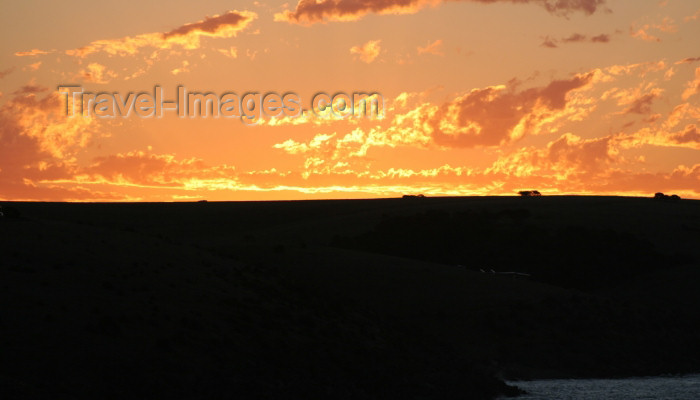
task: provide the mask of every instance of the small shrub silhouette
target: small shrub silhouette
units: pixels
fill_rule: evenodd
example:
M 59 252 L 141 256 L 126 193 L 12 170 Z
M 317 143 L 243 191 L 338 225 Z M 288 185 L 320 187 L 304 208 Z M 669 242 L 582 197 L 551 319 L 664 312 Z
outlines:
M 676 195 L 677 194 L 669 195 L 665 195 L 665 194 L 661 192 L 657 192 L 656 194 L 655 192 L 654 198 L 655 200 L 674 201 L 678 201 L 681 199 L 680 196 Z

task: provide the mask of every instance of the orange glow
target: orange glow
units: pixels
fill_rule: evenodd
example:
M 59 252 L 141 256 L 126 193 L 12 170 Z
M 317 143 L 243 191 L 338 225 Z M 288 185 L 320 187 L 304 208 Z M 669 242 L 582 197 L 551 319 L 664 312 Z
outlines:
M 301 0 L 291 3 L 252 1 L 237 2 L 237 10 L 226 10 L 226 3 L 179 5 L 168 3 L 63 7 L 60 3 L 32 1 L 4 5 L 0 76 L 0 200 L 109 201 L 247 200 L 386 197 L 412 193 L 431 195 L 515 195 L 519 190 L 535 188 L 546 194 L 610 194 L 647 196 L 660 191 L 700 199 L 700 60 L 696 38 L 700 36 L 700 11 L 694 2 L 635 1 L 630 4 L 600 0 L 570 2 L 487 0 L 442 1 L 438 0 Z M 166 112 L 162 118 L 120 117 L 68 117 L 58 86 L 79 86 L 92 93 L 125 97 L 163 87 L 165 99 L 174 100 L 180 88 L 225 99 L 261 98 L 260 106 L 276 110 L 274 98 L 263 105 L 264 93 L 297 94 L 300 109 L 258 114 L 242 123 L 243 106 L 205 118 Z M 318 93 L 381 93 L 383 117 L 324 118 L 313 113 L 312 98 Z M 43 8 L 41 15 L 32 14 L 33 7 Z

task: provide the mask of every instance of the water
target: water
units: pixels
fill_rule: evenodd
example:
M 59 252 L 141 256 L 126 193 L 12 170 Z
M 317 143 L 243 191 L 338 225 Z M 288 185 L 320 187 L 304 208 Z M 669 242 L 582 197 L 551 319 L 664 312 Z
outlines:
M 528 394 L 516 398 L 520 400 L 619 400 L 625 399 L 644 400 L 700 400 L 700 374 L 698 375 L 691 375 L 667 377 L 655 377 L 612 379 L 580 379 L 523 381 L 507 382 L 528 392 Z

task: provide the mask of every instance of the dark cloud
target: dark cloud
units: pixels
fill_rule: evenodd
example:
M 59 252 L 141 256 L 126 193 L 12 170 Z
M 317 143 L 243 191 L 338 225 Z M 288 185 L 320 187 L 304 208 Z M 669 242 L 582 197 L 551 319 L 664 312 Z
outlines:
M 577 33 L 575 33 L 570 36 L 566 38 L 562 39 L 562 42 L 568 43 L 573 42 L 578 42 L 587 41 L 587 36 Z
M 540 44 L 544 47 L 552 48 L 556 48 L 558 47 L 556 43 L 557 40 L 555 39 L 550 38 L 549 36 L 545 36 L 542 44 Z
M 683 132 L 671 135 L 671 140 L 679 144 L 696 143 L 700 143 L 700 133 L 697 129 L 697 127 L 694 123 L 686 126 Z
M 633 101 L 629 108 L 624 112 L 627 114 L 649 114 L 651 111 L 651 105 L 654 100 L 659 97 L 659 92 L 652 92 L 644 95 Z
M 590 41 L 594 43 L 608 43 L 610 40 L 610 35 L 606 34 L 601 34 L 593 37 L 591 37 Z
M 1 71 L 0 72 L 0 79 L 1 79 L 13 72 L 15 69 L 15 67 L 11 67 L 5 70 Z
M 547 35 L 543 39 L 541 46 L 546 47 L 553 48 L 557 48 L 559 43 L 606 43 L 610 42 L 611 38 L 609 34 L 601 34 L 594 36 L 590 36 L 578 33 L 574 33 L 569 36 L 561 39 L 553 38 Z
M 237 11 L 230 11 L 224 14 L 211 17 L 207 17 L 203 20 L 198 22 L 186 24 L 163 34 L 163 37 L 166 39 L 172 36 L 178 36 L 187 35 L 193 32 L 217 33 L 220 29 L 228 27 L 238 27 L 239 24 L 246 22 L 250 19 L 249 15 L 241 13 Z
M 235 36 L 240 31 L 244 29 L 257 17 L 256 13 L 248 11 L 229 11 L 224 14 L 206 18 L 202 21 L 186 24 L 165 33 L 160 32 L 146 33 L 134 36 L 128 36 L 117 39 L 97 40 L 77 49 L 67 50 L 66 54 L 82 58 L 94 53 L 102 52 L 112 55 L 133 55 L 145 47 L 151 47 L 163 49 L 168 49 L 179 46 L 189 49 L 200 48 L 200 38 L 207 37 L 229 38 Z
M 586 140 L 573 140 L 570 135 L 564 135 L 548 145 L 546 153 L 547 163 L 562 166 L 566 168 L 574 168 L 578 173 L 585 172 L 597 172 L 604 166 L 614 160 L 611 154 L 611 136 Z
M 526 129 L 539 123 L 536 109 L 544 109 L 552 111 L 565 109 L 567 103 L 566 96 L 570 91 L 584 86 L 592 79 L 593 73 L 579 75 L 567 80 L 557 80 L 544 87 L 533 88 L 518 92 L 499 88 L 490 88 L 475 90 L 452 102 L 445 104 L 427 121 L 432 130 L 432 137 L 435 143 L 445 146 L 456 147 L 494 146 L 513 141 L 512 132 L 517 125 L 523 123 Z M 456 112 L 456 118 L 451 117 Z
M 689 57 L 675 63 L 678 64 L 687 63 L 691 63 L 695 62 L 700 61 L 700 57 Z
M 586 14 L 591 14 L 604 4 L 606 0 L 328 0 L 320 2 L 313 0 L 299 0 L 294 10 L 275 14 L 275 20 L 295 23 L 310 24 L 324 21 L 355 20 L 362 18 L 365 14 L 388 14 L 393 13 L 400 14 L 413 13 L 426 6 L 439 4 L 448 1 L 464 1 L 488 4 L 495 3 L 534 4 L 541 6 L 554 15 L 564 16 L 574 12 L 582 12 Z
M 605 3 L 605 0 L 510 0 L 510 2 L 517 3 L 533 3 L 542 5 L 545 9 L 551 13 L 559 15 L 565 15 L 573 11 L 580 11 L 590 15 Z M 493 0 L 477 0 L 481 2 L 493 2 Z

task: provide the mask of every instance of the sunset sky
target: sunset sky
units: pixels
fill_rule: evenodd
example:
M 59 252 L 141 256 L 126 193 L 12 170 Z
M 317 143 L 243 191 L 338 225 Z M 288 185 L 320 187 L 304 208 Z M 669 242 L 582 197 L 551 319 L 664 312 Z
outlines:
M 421 193 L 431 196 L 458 195 L 513 195 L 524 189 L 536 189 L 545 194 L 605 194 L 650 196 L 659 191 L 700 199 L 700 2 L 685 0 L 424 0 L 176 1 L 148 2 L 40 1 L 4 2 L 0 16 L 0 200 L 118 201 L 248 200 L 388 197 Z M 161 118 L 102 118 L 65 115 L 65 100 L 56 87 L 71 84 L 96 93 L 150 92 L 159 84 L 170 101 L 180 85 L 191 91 L 222 93 L 296 92 L 307 109 L 315 92 L 381 92 L 385 101 L 385 118 L 321 119 L 309 112 L 298 118 L 262 118 L 252 127 L 235 118 L 179 118 L 172 112 Z

